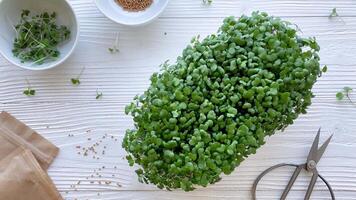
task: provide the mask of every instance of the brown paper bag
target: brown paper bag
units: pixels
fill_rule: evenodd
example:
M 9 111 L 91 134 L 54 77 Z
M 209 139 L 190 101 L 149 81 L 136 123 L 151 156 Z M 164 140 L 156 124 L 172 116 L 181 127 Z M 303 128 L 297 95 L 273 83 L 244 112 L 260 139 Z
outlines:
M 0 159 L 4 157 L 12 152 L 20 146 L 30 150 L 38 161 L 41 167 L 46 170 L 53 161 L 56 156 L 57 156 L 59 149 L 54 145 L 33 130 L 6 112 L 2 112 L 0 115 Z
M 38 163 L 36 159 L 33 155 L 30 150 L 19 147 L 10 154 L 4 158 L 0 160 L 0 200 L 64 200 L 58 192 L 53 183 L 45 171 L 41 167 Z

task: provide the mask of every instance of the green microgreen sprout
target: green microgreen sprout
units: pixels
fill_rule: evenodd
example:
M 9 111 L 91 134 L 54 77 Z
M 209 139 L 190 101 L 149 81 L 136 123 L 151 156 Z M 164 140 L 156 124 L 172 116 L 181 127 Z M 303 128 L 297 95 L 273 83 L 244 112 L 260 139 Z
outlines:
M 203 3 L 208 5 L 212 4 L 213 0 L 203 0 Z
M 97 100 L 102 98 L 103 94 L 103 93 L 98 91 L 98 88 L 96 91 L 96 98 Z
M 336 8 L 333 8 L 332 11 L 329 16 L 330 18 L 334 17 L 338 17 L 339 15 L 337 12 Z
M 35 96 L 36 91 L 32 88 L 30 83 L 28 79 L 26 78 L 27 87 L 23 92 L 24 95 L 29 96 Z
M 83 67 L 80 72 L 77 76 L 76 78 L 71 78 L 71 83 L 74 85 L 80 85 L 81 81 L 80 83 L 80 78 L 82 75 L 85 69 L 85 67 Z
M 32 61 L 32 64 L 43 64 L 44 62 L 54 60 L 58 58 L 60 54 L 60 52 L 57 47 L 65 41 L 70 38 L 70 31 L 67 27 L 62 25 L 58 26 L 56 23 L 57 15 L 55 12 L 51 13 L 45 12 L 32 16 L 30 14 L 30 10 L 23 10 L 21 14 L 21 18 L 18 24 L 12 27 L 16 33 L 16 37 L 15 37 L 12 51 L 14 55 L 20 59 L 22 63 Z
M 292 25 L 295 26 L 296 30 L 302 33 L 303 33 L 303 32 L 297 24 L 289 22 L 290 21 L 286 21 L 284 22 L 288 25 Z
M 336 8 L 333 8 L 329 16 L 329 18 L 335 18 L 340 19 L 345 25 L 345 21 L 341 18 L 343 17 L 339 17 L 341 16 L 339 15 Z
M 178 188 L 188 191 L 192 190 L 197 186 L 206 186 L 220 180 L 221 174 L 230 174 L 245 159 L 265 143 L 264 138 L 284 129 L 300 115 L 306 113 L 313 96 L 312 88 L 318 78 L 327 68 L 321 69 L 319 53 L 320 48 L 315 38 L 306 38 L 299 36 L 295 27 L 279 18 L 271 16 L 263 12 L 253 12 L 251 16 L 231 17 L 225 18 L 218 32 L 201 39 L 195 36 L 175 62 L 162 64 L 160 71 L 151 75 L 149 88 L 140 95 L 135 96 L 132 102 L 125 107 L 125 113 L 132 116 L 134 124 L 133 128 L 126 131 L 122 145 L 128 154 L 126 158 L 130 166 L 135 165 L 139 182 L 155 184 L 159 188 L 168 190 Z
M 345 87 L 344 87 L 342 91 L 337 92 L 336 95 L 337 100 L 342 100 L 346 97 L 350 103 L 354 104 L 354 103 L 351 98 L 350 95 L 351 91 L 352 93 L 352 88 L 351 88 L 347 86 Z
M 119 52 L 119 36 L 120 36 L 118 32 L 116 35 L 115 41 L 112 47 L 108 48 L 108 51 L 113 54 Z

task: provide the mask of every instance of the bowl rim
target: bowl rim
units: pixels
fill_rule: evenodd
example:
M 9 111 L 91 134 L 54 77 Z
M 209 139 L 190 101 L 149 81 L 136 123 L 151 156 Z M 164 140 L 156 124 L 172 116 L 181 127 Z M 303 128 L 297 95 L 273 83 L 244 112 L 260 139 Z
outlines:
M 114 22 L 118 23 L 119 24 L 127 26 L 136 27 L 140 26 L 145 25 L 151 22 L 158 17 L 159 17 L 169 4 L 170 0 L 166 0 L 165 4 L 163 5 L 159 11 L 155 13 L 152 17 L 148 18 L 147 19 L 140 22 L 132 22 L 134 23 L 127 22 L 113 18 L 106 14 L 98 4 L 98 1 L 103 1 L 101 0 L 94 0 L 97 8 L 99 9 L 102 14 L 103 14 L 108 18 Z
M 66 0 L 61 0 L 63 1 L 69 6 L 70 10 L 74 16 L 74 20 L 76 25 L 75 27 L 76 31 L 76 34 L 73 45 L 72 46 L 67 54 L 55 63 L 47 65 L 48 66 L 36 68 L 37 67 L 30 67 L 22 65 L 9 58 L 0 48 L 0 51 L 1 55 L 9 62 L 14 65 L 21 68 L 34 71 L 38 71 L 45 70 L 53 68 L 62 64 L 71 56 L 75 49 L 79 40 L 80 30 L 80 26 L 77 15 L 76 15 L 75 11 L 70 3 Z M 0 4 L 1 6 L 1 2 L 0 0 Z

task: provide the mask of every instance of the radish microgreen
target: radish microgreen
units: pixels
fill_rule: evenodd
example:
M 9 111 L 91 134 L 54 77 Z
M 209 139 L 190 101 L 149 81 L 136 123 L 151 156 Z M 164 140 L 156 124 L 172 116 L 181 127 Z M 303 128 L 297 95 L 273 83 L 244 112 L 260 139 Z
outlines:
M 112 47 L 108 48 L 108 51 L 113 54 L 119 52 L 119 46 L 118 48 L 119 44 L 119 33 L 117 33 L 116 36 L 115 41 Z
M 26 79 L 27 87 L 23 92 L 24 95 L 29 96 L 35 96 L 36 92 L 31 86 L 31 84 L 30 84 L 28 79 Z
M 30 14 L 30 10 L 23 10 L 21 14 L 21 18 L 19 23 L 13 27 L 16 33 L 16 37 L 15 37 L 12 51 L 14 55 L 20 59 L 22 63 L 29 61 L 33 62 L 33 64 L 43 64 L 44 62 L 54 60 L 58 58 L 60 54 L 60 52 L 57 47 L 62 43 L 70 38 L 70 30 L 65 26 L 58 26 L 56 23 L 57 14 L 55 12 L 51 13 L 45 12 L 32 16 Z
M 342 91 L 337 92 L 336 95 L 337 100 L 342 100 L 346 97 L 350 103 L 354 104 L 354 103 L 350 97 L 350 93 L 352 92 L 352 88 L 345 86 L 347 87 L 344 87 Z
M 85 68 L 84 66 L 76 78 L 71 78 L 71 83 L 74 85 L 80 85 L 81 81 L 80 83 L 80 78 L 83 73 L 85 69 Z
M 96 91 L 96 98 L 97 100 L 102 98 L 103 94 L 103 93 L 98 91 L 97 89 Z

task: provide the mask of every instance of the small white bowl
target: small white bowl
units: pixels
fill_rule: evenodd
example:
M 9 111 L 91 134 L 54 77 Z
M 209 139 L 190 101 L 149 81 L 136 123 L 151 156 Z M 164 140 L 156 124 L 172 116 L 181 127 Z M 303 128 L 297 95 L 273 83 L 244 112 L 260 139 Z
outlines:
M 153 0 L 153 2 L 151 6 L 146 9 L 142 11 L 134 12 L 127 11 L 122 8 L 116 1 L 117 0 L 95 0 L 97 6 L 102 13 L 110 19 L 120 24 L 131 26 L 138 26 L 147 24 L 151 22 L 159 16 L 164 10 L 167 6 L 169 2 L 169 0 Z
M 42 70 L 52 68 L 61 64 L 71 55 L 78 41 L 79 33 L 79 26 L 74 11 L 70 5 L 66 0 L 0 0 L 0 53 L 11 63 L 25 69 L 34 70 Z M 30 15 L 35 14 L 39 14 L 45 12 L 56 12 L 58 25 L 65 25 L 70 29 L 71 33 L 70 39 L 59 45 L 58 48 L 60 52 L 60 57 L 53 61 L 47 61 L 41 65 L 28 62 L 22 63 L 19 58 L 15 57 L 12 52 L 13 44 L 16 34 L 13 26 L 14 26 L 19 22 L 21 13 L 23 9 L 30 11 Z

